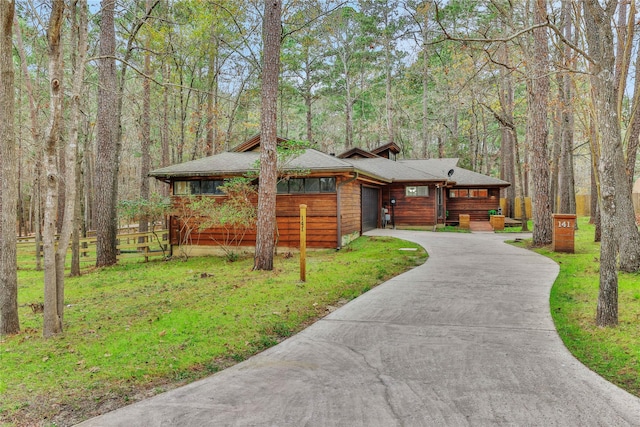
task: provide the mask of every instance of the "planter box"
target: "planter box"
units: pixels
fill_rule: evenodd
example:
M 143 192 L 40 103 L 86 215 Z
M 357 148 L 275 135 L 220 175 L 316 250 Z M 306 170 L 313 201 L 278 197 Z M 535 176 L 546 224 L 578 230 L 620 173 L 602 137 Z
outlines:
M 470 215 L 468 214 L 460 214 L 459 217 L 459 227 L 462 229 L 469 229 L 470 227 Z
M 490 222 L 494 230 L 504 230 L 505 219 L 505 215 L 492 215 L 490 218 Z

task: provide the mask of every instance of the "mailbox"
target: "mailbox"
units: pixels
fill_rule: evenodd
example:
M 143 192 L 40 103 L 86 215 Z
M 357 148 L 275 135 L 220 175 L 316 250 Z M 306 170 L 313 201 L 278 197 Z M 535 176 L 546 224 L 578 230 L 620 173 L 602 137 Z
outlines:
M 576 214 L 553 214 L 553 232 L 552 241 L 553 251 L 558 252 L 574 253 L 575 230 L 576 218 Z

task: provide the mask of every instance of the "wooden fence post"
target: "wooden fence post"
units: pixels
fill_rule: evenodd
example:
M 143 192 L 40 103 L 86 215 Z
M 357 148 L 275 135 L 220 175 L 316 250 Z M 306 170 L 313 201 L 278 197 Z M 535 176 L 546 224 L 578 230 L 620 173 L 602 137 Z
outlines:
M 301 204 L 300 207 L 300 280 L 304 283 L 306 280 L 306 216 L 307 204 Z

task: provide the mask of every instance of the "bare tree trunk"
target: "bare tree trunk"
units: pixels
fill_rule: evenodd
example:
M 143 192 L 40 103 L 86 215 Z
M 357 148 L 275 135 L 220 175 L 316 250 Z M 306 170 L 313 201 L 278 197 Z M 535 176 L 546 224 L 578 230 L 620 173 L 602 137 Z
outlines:
M 211 48 L 208 73 L 209 73 L 209 92 L 207 96 L 207 112 L 208 110 L 207 120 L 205 152 L 205 156 L 210 156 L 218 152 L 220 143 L 219 127 L 219 105 L 218 52 L 219 40 L 214 30 L 215 26 L 212 28 L 211 43 Z
M 384 43 L 385 55 L 384 53 L 385 75 L 385 101 L 387 136 L 388 140 L 387 142 L 391 143 L 395 142 L 394 112 L 393 109 L 392 84 L 391 65 L 391 43 L 386 30 L 385 32 Z M 385 21 L 388 21 L 388 12 L 386 11 L 383 13 Z M 385 31 L 388 27 L 389 23 L 385 22 Z
M 626 157 L 626 171 L 629 181 L 630 188 L 632 188 L 634 183 L 635 167 L 637 156 L 638 147 L 640 142 L 640 51 L 638 51 L 635 64 L 635 76 L 634 93 L 631 108 L 631 112 L 630 123 L 625 135 Z M 636 9 L 635 2 L 631 2 L 630 21 L 635 22 Z M 631 29 L 635 28 L 631 25 Z
M 47 35 L 49 51 L 50 121 L 45 143 L 45 164 L 46 184 L 43 241 L 44 239 L 44 321 L 43 334 L 46 338 L 62 332 L 63 328 L 63 299 L 60 294 L 64 291 L 58 287 L 63 282 L 64 270 L 58 271 L 58 258 L 59 254 L 56 250 L 56 222 L 59 192 L 58 187 L 60 181 L 58 159 L 58 149 L 61 135 L 63 94 L 62 81 L 63 75 L 61 38 L 64 10 L 64 0 L 54 0 L 52 7 Z M 58 278 L 59 273 L 62 277 Z
M 263 32 L 263 54 L 262 85 L 260 174 L 258 201 L 257 231 L 254 266 L 254 270 L 273 270 L 274 238 L 276 226 L 276 195 L 277 173 L 277 155 L 276 151 L 277 139 L 277 104 L 281 39 L 281 4 L 280 0 L 265 1 Z
M 30 125 L 30 133 L 34 147 L 41 147 L 41 125 L 38 119 L 38 108 L 36 105 L 32 79 L 29 72 L 25 49 L 19 24 L 16 16 L 13 21 L 17 51 L 20 57 L 21 68 L 24 84 L 27 92 L 29 103 Z M 39 149 L 36 153 L 34 172 L 35 177 L 33 190 L 34 208 L 34 221 L 36 270 L 41 272 L 42 268 L 41 250 L 42 238 L 41 226 L 42 222 L 41 201 L 41 190 L 42 160 L 42 153 Z
M 501 133 L 502 137 L 501 152 L 501 169 L 503 172 L 503 180 L 513 184 L 505 189 L 505 197 L 507 201 L 508 210 L 504 214 L 508 216 L 513 216 L 515 205 L 515 167 L 516 165 L 514 155 L 516 151 L 516 138 L 517 138 L 513 114 L 514 110 L 514 95 L 513 80 L 511 72 L 508 68 L 510 63 L 508 45 L 504 44 L 501 48 L 502 60 L 505 66 L 500 69 L 499 99 L 503 113 L 502 116 L 506 123 L 501 123 Z
M 424 2 L 421 6 L 424 21 L 421 26 L 422 38 L 422 57 L 423 61 L 422 76 L 422 127 L 421 131 L 422 139 L 422 158 L 429 158 L 429 153 L 428 149 L 429 143 L 429 136 L 428 127 L 429 123 L 428 96 L 429 68 L 429 62 L 428 33 L 428 13 L 430 8 L 431 2 Z
M 309 46 L 306 42 L 303 47 L 304 51 L 304 63 L 305 77 L 303 98 L 305 102 L 306 116 L 306 128 L 307 140 L 309 143 L 313 143 L 313 120 L 312 122 L 313 94 L 312 90 L 313 86 L 313 83 L 311 75 L 313 72 L 313 66 Z
M 96 142 L 95 187 L 95 217 L 97 257 L 96 263 L 97 267 L 113 265 L 117 262 L 116 243 L 117 233 L 117 218 L 116 207 L 114 203 L 114 193 L 117 193 L 117 176 L 118 102 L 118 88 L 116 76 L 115 49 L 115 0 L 102 0 L 102 18 L 100 24 L 100 56 L 98 70 L 98 77 L 100 84 L 98 90 L 98 101 Z
M 41 156 L 38 154 L 35 171 L 36 178 L 34 184 L 35 212 L 35 225 L 34 229 L 35 239 L 36 267 L 36 271 L 42 271 L 42 256 L 41 252 L 42 246 L 42 213 L 41 178 L 42 174 L 41 167 Z
M 571 77 L 569 72 L 564 72 L 561 80 L 559 84 L 561 96 L 561 149 L 559 167 L 559 197 L 560 195 L 559 213 L 576 214 L 575 193 L 575 182 L 573 168 L 573 141 L 574 125 L 573 102 Z M 567 0 L 563 1 L 563 16 L 564 38 L 572 41 L 571 3 Z M 565 46 L 563 57 L 565 69 L 572 69 L 572 50 L 569 46 Z
M 596 131 L 600 146 L 600 154 L 598 168 L 602 230 L 602 236 L 600 262 L 600 290 L 597 309 L 596 322 L 599 326 L 612 326 L 618 324 L 618 283 L 615 258 L 620 257 L 620 269 L 637 270 L 640 259 L 635 252 L 640 244 L 640 236 L 637 230 L 629 186 L 624 167 L 620 124 L 618 114 L 618 88 L 613 84 L 615 77 L 614 71 L 615 63 L 613 34 L 611 26 L 611 19 L 615 11 L 615 2 L 611 2 L 605 9 L 595 0 L 584 0 L 585 34 L 591 59 L 590 68 L 590 77 L 597 121 Z M 637 247 L 629 254 L 625 248 L 632 248 L 633 244 Z
M 76 36 L 72 47 L 77 53 L 73 75 L 73 82 L 70 109 L 69 141 L 65 151 L 66 161 L 68 166 L 65 175 L 68 194 L 72 195 L 65 205 L 65 210 L 63 216 L 62 228 L 58 245 L 58 272 L 59 290 L 64 291 L 64 262 L 70 237 L 74 236 L 73 254 L 76 262 L 72 264 L 72 275 L 79 275 L 79 248 L 78 241 L 80 211 L 78 194 L 80 178 L 79 170 L 80 166 L 78 159 L 79 132 L 81 115 L 81 106 L 84 88 L 85 63 L 87 50 L 88 36 L 88 9 L 87 0 L 79 0 L 79 17 Z M 74 4 L 72 14 L 76 13 L 76 4 Z M 63 294 L 59 297 L 59 302 L 63 302 Z M 60 310 L 61 314 L 63 306 Z
M 553 131 L 551 141 L 552 141 L 550 165 L 550 202 L 552 212 L 558 212 L 559 206 L 558 200 L 559 196 L 559 173 L 561 160 L 562 140 L 562 128 L 563 90 L 561 73 L 556 73 L 557 97 L 552 116 Z
M 14 127 L 14 113 L 15 109 L 13 55 L 12 35 L 13 35 L 12 25 L 15 9 L 13 0 L 0 1 L 0 157 L 0 335 L 17 334 L 20 330 L 18 312 L 17 297 L 16 218 L 17 194 L 16 153 Z
M 533 232 L 533 245 L 542 246 L 552 242 L 552 228 L 551 207 L 549 197 L 549 168 L 547 151 L 548 129 L 547 125 L 548 111 L 549 82 L 548 71 L 548 40 L 546 28 L 540 27 L 533 30 L 534 47 L 532 56 L 529 60 L 531 65 L 527 82 L 529 95 L 529 128 L 532 151 L 532 159 L 534 194 L 533 220 L 535 224 Z M 534 8 L 534 24 L 546 22 L 546 0 L 536 0 Z
M 591 185 L 590 208 L 591 212 L 590 223 L 595 225 L 594 230 L 594 242 L 601 242 L 601 229 L 599 201 L 599 193 L 596 174 L 597 170 L 597 159 L 592 152 L 591 180 Z
M 148 78 L 143 77 L 143 105 L 141 121 L 141 153 L 140 176 L 140 199 L 145 200 L 149 200 L 150 192 L 150 178 L 148 177 L 151 167 L 151 153 L 150 155 L 151 139 L 150 135 L 151 127 L 150 111 L 151 109 L 151 95 L 150 82 Z M 145 42 L 146 49 L 144 55 L 144 74 L 148 77 L 151 73 L 150 40 L 148 36 Z M 141 234 L 149 231 L 149 218 L 144 215 L 139 219 L 138 230 Z M 150 9 L 150 0 L 146 0 L 146 9 Z

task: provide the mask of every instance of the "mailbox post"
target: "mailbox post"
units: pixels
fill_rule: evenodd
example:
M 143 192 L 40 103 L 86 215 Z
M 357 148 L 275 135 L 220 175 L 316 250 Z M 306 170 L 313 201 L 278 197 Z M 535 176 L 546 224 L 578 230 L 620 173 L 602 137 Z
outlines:
M 574 248 L 576 216 L 575 214 L 553 214 L 553 232 L 552 241 L 553 251 L 558 252 L 574 253 Z
M 307 220 L 307 204 L 300 204 L 299 209 L 300 207 L 300 279 L 302 282 L 306 282 L 306 254 Z

